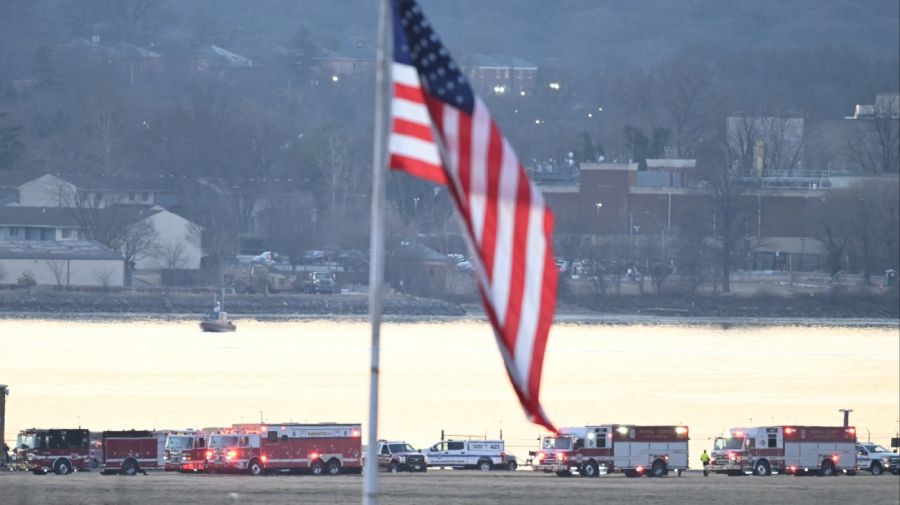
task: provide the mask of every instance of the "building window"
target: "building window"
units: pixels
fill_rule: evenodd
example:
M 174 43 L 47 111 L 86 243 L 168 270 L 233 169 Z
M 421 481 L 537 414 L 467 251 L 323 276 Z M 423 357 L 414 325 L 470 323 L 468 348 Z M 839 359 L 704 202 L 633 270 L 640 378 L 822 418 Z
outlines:
M 142 201 L 149 201 L 150 197 L 149 196 L 149 192 L 143 192 L 142 195 Z
M 523 73 L 522 69 L 517 69 L 516 72 L 516 78 L 521 80 L 523 77 Z
M 509 77 L 509 69 L 504 69 L 503 72 L 503 77 L 508 79 Z
M 72 238 L 72 229 L 62 229 L 61 231 L 61 235 L 63 239 L 67 239 Z
M 19 229 L 15 227 L 11 227 L 9 230 L 9 235 L 12 237 L 17 237 L 19 234 Z
M 128 200 L 130 201 L 134 201 L 135 199 L 135 193 L 133 192 L 129 192 L 128 196 Z

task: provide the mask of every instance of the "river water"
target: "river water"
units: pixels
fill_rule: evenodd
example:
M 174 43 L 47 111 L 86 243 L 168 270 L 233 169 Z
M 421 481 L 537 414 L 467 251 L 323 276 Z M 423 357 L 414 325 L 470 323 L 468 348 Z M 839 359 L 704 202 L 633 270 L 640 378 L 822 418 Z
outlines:
M 0 383 L 9 384 L 6 440 L 24 427 L 85 427 L 95 430 L 223 426 L 243 421 L 366 422 L 368 391 L 369 327 L 362 321 L 313 320 L 294 322 L 239 321 L 237 333 L 202 334 L 194 321 L 101 321 L 0 320 Z M 612 325 L 565 323 L 554 325 L 545 360 L 542 400 L 548 414 L 559 427 L 604 423 L 667 424 L 684 423 L 691 427 L 692 466 L 711 439 L 730 426 L 773 424 L 840 424 L 839 408 L 854 408 L 851 418 L 861 437 L 887 444 L 900 419 L 900 337 L 897 327 L 867 328 L 774 326 L 730 328 L 681 325 Z M 440 439 L 440 435 L 499 437 L 501 430 L 509 448 L 522 460 L 535 445 L 540 429 L 526 422 L 507 379 L 489 325 L 483 321 L 457 320 L 385 324 L 382 333 L 381 435 L 423 447 Z

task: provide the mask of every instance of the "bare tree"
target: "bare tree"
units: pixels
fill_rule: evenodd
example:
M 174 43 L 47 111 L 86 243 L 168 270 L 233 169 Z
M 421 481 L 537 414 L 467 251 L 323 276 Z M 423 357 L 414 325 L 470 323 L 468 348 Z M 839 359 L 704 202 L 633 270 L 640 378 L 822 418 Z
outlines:
M 115 206 L 116 197 L 105 197 L 99 194 L 77 191 L 62 197 L 67 198 L 66 205 L 74 215 L 79 224 L 80 230 L 85 239 L 97 241 L 122 254 L 126 264 L 126 284 L 130 285 L 132 273 L 136 262 L 146 257 L 155 256 L 159 236 L 153 224 L 141 215 L 136 220 L 134 215 Z
M 737 153 L 729 149 L 727 144 L 710 150 L 697 161 L 702 174 L 704 187 L 710 199 L 713 220 L 712 225 L 712 236 L 716 242 L 723 292 L 730 292 L 730 275 L 736 260 L 743 256 L 741 248 L 745 235 L 747 212 L 744 200 L 747 190 L 747 184 L 739 177 L 737 164 L 733 163 Z
M 875 173 L 900 173 L 900 119 L 888 113 L 878 113 L 874 117 L 857 119 L 854 134 L 849 137 L 846 147 L 847 158 L 852 163 L 866 172 Z M 898 95 L 889 96 L 889 101 L 896 102 Z M 894 108 L 898 107 L 895 103 Z
M 47 268 L 51 273 L 55 280 L 57 289 L 62 289 L 64 280 L 66 279 L 67 273 L 67 266 L 68 262 L 63 260 L 49 260 L 50 259 L 44 261 Z
M 805 145 L 804 122 L 803 118 L 794 114 L 778 114 L 762 115 L 740 114 L 727 118 L 727 140 L 733 163 L 740 167 L 740 175 L 761 175 L 760 171 L 772 172 L 779 171 L 791 172 L 801 166 Z
M 699 145 L 709 134 L 710 125 L 714 124 L 713 115 L 719 104 L 719 100 L 715 95 L 715 91 L 713 75 L 705 61 L 695 54 L 689 53 L 682 54 L 661 67 L 658 73 L 663 107 L 668 114 L 673 133 L 673 156 L 678 157 L 687 157 L 694 156 Z
M 161 269 L 176 269 L 184 267 L 186 260 L 186 252 L 182 242 L 173 241 L 160 245 L 156 250 L 155 256 Z
M 312 218 L 313 202 L 311 198 L 294 195 L 286 195 L 270 199 L 260 216 L 267 243 L 272 250 L 288 257 L 293 269 L 302 261 L 304 252 L 313 245 L 312 231 L 313 227 Z
M 104 291 L 108 291 L 112 283 L 112 278 L 115 273 L 115 269 L 112 267 L 108 267 L 97 270 L 94 270 L 93 273 L 95 277 L 99 282 Z
M 846 197 L 841 198 L 839 193 L 835 192 L 827 197 L 823 203 L 818 209 L 814 218 L 816 223 L 814 234 L 816 240 L 822 244 L 826 254 L 829 271 L 832 276 L 837 275 L 845 266 L 847 261 L 848 247 L 851 241 L 849 234 L 849 224 L 846 211 Z

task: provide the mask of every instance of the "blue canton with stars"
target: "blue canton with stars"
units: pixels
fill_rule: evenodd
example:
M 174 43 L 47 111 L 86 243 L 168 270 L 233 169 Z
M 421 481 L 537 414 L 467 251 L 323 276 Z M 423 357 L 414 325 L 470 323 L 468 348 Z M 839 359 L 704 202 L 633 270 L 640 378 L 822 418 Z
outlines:
M 394 49 L 394 58 L 396 62 L 415 66 L 429 95 L 471 115 L 474 109 L 474 94 L 461 70 L 453 60 L 417 4 L 414 0 L 393 0 Z

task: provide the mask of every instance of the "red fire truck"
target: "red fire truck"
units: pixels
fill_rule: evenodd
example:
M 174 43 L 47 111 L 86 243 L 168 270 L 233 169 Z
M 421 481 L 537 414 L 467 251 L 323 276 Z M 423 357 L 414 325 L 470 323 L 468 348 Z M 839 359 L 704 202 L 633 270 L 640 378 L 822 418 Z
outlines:
M 187 431 L 183 432 L 170 432 L 167 437 L 165 445 L 165 462 L 164 469 L 168 471 L 191 472 L 201 472 L 206 470 L 207 462 L 206 452 L 209 435 L 201 431 Z
M 768 476 L 774 472 L 786 474 L 815 473 L 819 475 L 830 476 L 840 472 L 854 473 L 856 465 L 856 432 L 855 427 L 785 426 L 763 426 L 765 427 L 732 428 L 716 439 L 707 471 L 731 475 L 742 475 L 750 473 L 759 476 Z
M 342 473 L 359 473 L 362 468 L 361 425 L 326 423 L 314 424 L 285 423 L 258 425 L 236 424 L 227 432 L 210 434 L 207 453 L 209 471 L 238 471 L 258 475 L 266 472 L 285 471 L 308 471 L 314 475 L 336 475 Z
M 671 469 L 679 474 L 688 467 L 688 445 L 689 435 L 687 426 L 596 425 L 582 427 L 562 428 L 557 435 L 542 438 L 541 449 L 534 458 L 533 470 L 554 472 L 559 476 L 569 476 L 573 471 L 584 477 L 596 477 L 604 468 L 606 473 L 621 472 L 628 477 L 637 477 L 645 474 L 657 477 L 666 476 Z
M 165 460 L 165 446 L 167 433 L 158 431 L 134 430 L 126 431 L 103 431 L 102 436 L 102 449 L 104 468 L 103 474 L 120 473 L 124 475 L 134 475 L 140 472 L 145 474 L 147 470 L 156 470 L 164 468 Z
M 88 471 L 92 466 L 89 431 L 85 429 L 37 429 L 33 428 L 21 431 L 18 435 L 14 452 L 16 464 L 39 475 L 46 474 L 51 471 L 59 475 L 65 475 L 75 471 Z

